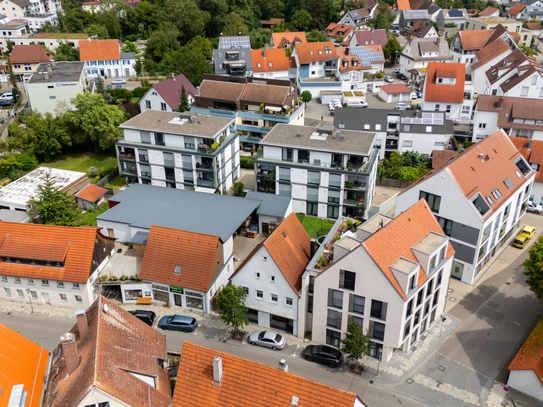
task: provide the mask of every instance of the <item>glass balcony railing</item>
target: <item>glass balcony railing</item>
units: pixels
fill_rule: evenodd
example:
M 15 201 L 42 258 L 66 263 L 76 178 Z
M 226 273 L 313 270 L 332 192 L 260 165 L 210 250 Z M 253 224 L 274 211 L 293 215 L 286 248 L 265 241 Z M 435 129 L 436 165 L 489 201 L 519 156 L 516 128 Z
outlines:
M 141 176 L 143 177 L 147 177 L 151 178 L 151 172 L 143 171 L 141 171 Z
M 320 179 L 318 178 L 314 178 L 308 177 L 308 182 L 307 180 L 308 184 L 310 184 L 319 185 L 320 183 Z
M 318 194 L 314 194 L 308 193 L 307 196 L 307 200 L 310 201 L 318 202 Z
M 122 174 L 125 175 L 137 175 L 136 169 L 134 168 L 126 168 L 122 170 Z
M 291 196 L 291 195 L 290 191 L 280 190 L 279 191 L 279 195 L 284 196 Z M 269 191 L 274 193 L 276 191 Z
M 199 179 L 197 179 L 197 186 L 206 187 L 214 188 L 214 182 L 209 180 Z
M 175 161 L 173 160 L 168 159 L 164 159 L 164 164 L 165 166 L 174 167 L 175 165 Z
M 140 154 L 139 157 L 139 161 L 142 162 L 149 162 L 149 158 L 148 155 Z
M 166 175 L 166 180 L 175 181 L 175 175 Z
M 192 162 L 190 162 L 182 161 L 182 167 L 183 169 L 187 169 L 191 170 L 192 168 Z
M 320 168 L 329 168 L 337 170 L 354 172 L 361 173 L 367 173 L 369 166 L 369 160 L 360 165 L 348 162 L 346 166 L 335 163 L 326 163 L 319 160 L 311 160 L 305 164 L 308 166 L 312 166 Z M 292 162 L 292 159 L 280 159 L 275 157 L 271 157 L 258 153 L 256 158 L 260 161 L 266 161 L 278 163 L 287 162 Z
M 194 184 L 194 179 L 192 178 L 185 178 L 184 181 L 185 183 L 190 184 Z
M 329 180 L 329 186 L 336 187 L 340 187 L 341 185 L 341 181 L 335 181 Z
M 284 181 L 290 181 L 291 177 L 290 179 L 290 174 L 279 174 L 279 180 Z

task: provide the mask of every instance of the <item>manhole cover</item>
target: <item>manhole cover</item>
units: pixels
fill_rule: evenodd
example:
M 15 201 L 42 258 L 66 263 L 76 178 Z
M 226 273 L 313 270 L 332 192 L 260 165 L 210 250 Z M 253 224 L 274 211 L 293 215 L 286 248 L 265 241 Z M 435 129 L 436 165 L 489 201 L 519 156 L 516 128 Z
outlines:
M 443 372 L 444 371 L 446 370 L 446 367 L 442 366 L 441 364 L 439 367 L 439 370 Z
M 458 300 L 456 298 L 452 297 L 451 297 L 448 299 L 452 302 L 456 302 Z
M 411 378 L 407 378 L 406 381 L 408 384 L 411 384 L 415 381 Z
M 449 293 L 453 293 L 455 291 L 453 289 L 449 288 L 448 291 Z

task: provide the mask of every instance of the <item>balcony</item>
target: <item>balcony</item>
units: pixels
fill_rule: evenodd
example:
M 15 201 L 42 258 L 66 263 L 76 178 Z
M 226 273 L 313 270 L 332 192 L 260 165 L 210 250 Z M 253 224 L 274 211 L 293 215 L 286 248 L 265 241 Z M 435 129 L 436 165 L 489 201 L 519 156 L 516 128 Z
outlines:
M 325 163 L 319 160 L 309 160 L 303 164 L 307 165 L 306 166 L 318 168 L 328 168 L 340 171 L 344 171 L 362 173 L 367 173 L 369 166 L 369 160 L 360 165 L 355 164 L 349 161 L 345 167 L 339 163 Z M 257 153 L 257 160 L 264 162 L 265 161 L 276 163 L 293 162 L 293 159 L 280 159 L 273 157 L 266 156 L 262 153 Z
M 173 181 L 175 181 L 175 175 L 168 175 L 167 173 L 166 178 L 166 180 Z
M 201 162 L 203 163 L 196 163 L 196 168 L 197 170 L 206 171 L 213 171 L 213 167 L 212 163 L 205 163 Z
M 201 187 L 214 188 L 215 186 L 214 181 L 201 179 L 197 179 L 197 183 L 195 184 L 199 187 Z
M 175 162 L 174 160 L 164 159 L 164 166 L 170 167 L 174 167 L 175 166 Z
M 185 169 L 190 170 L 194 169 L 192 167 L 192 162 L 184 161 L 182 161 L 182 168 Z
M 119 157 L 120 161 L 124 161 L 135 162 L 136 160 L 136 159 L 135 155 L 127 153 L 119 153 Z
M 366 185 L 367 184 L 356 181 L 352 182 L 345 181 L 344 184 L 344 189 L 352 191 L 356 191 L 365 192 L 366 188 Z
M 259 178 L 271 180 L 275 180 L 275 171 L 259 170 L 257 173 L 257 177 Z
M 128 176 L 137 176 L 137 173 L 136 168 L 124 168 L 126 169 L 122 169 L 121 175 Z

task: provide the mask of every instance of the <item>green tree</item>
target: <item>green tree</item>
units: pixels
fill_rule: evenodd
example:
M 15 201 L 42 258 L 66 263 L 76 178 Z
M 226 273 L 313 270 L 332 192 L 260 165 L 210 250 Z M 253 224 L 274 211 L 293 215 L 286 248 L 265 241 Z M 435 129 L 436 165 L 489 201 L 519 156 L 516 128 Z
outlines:
M 354 321 L 348 325 L 346 336 L 341 342 L 341 350 L 351 361 L 355 362 L 356 370 L 359 366 L 359 359 L 368 354 L 370 347 L 370 339 L 368 335 L 364 335 L 361 326 L 357 321 Z
M 233 12 L 229 14 L 228 13 L 226 25 L 223 32 L 224 36 L 233 36 L 244 35 L 249 35 L 249 27 L 245 24 L 245 20 L 238 14 Z
M 163 64 L 164 70 L 178 74 L 182 73 L 193 85 L 197 86 L 202 82 L 204 73 L 213 73 L 212 69 L 209 63 L 205 58 L 205 57 L 199 49 L 186 47 L 182 47 L 181 49 L 166 57 Z
M 402 47 L 397 38 L 394 34 L 390 34 L 388 40 L 387 45 L 386 43 L 383 47 L 384 56 L 387 61 L 394 61 L 397 55 L 401 55 Z
M 433 25 L 437 33 L 438 31 L 439 33 L 439 25 L 436 21 L 432 20 L 429 20 L 429 23 Z
M 260 18 L 264 20 L 268 20 L 271 18 L 284 18 L 285 5 L 282 0 L 260 0 L 256 2 L 259 8 L 261 13 Z
M 400 171 L 399 180 L 404 181 L 416 181 L 419 177 L 419 172 L 417 168 L 413 167 L 402 167 Z
M 265 31 L 261 29 L 254 29 L 250 31 L 249 36 L 252 49 L 262 49 L 266 44 L 270 43 L 272 33 L 268 30 Z
M 247 294 L 243 288 L 244 287 L 231 285 L 223 288 L 217 296 L 216 303 L 221 311 L 221 319 L 235 331 L 239 331 L 243 326 L 248 325 L 249 321 L 245 315 L 248 309 L 245 305 L 245 301 Z
M 100 24 L 93 24 L 88 27 L 86 31 L 89 36 L 98 39 L 110 39 L 109 33 L 107 29 L 104 25 Z
M 523 273 L 528 277 L 526 281 L 530 288 L 537 298 L 543 301 L 543 236 L 540 236 L 537 241 L 529 249 L 529 257 L 523 264 L 526 271 Z
M 305 35 L 308 42 L 325 42 L 329 41 L 328 37 L 318 30 L 312 30 L 312 31 Z
M 304 103 L 308 103 L 312 100 L 312 96 L 311 92 L 306 90 L 307 91 L 303 91 L 301 95 L 302 100 Z
M 209 13 L 210 19 L 206 26 L 206 33 L 209 39 L 210 38 L 218 37 L 222 31 L 227 22 L 228 8 L 228 4 L 226 0 L 201 0 L 200 5 L 201 9 Z
M 7 40 L 7 46 L 6 44 L 8 51 L 8 56 L 13 50 L 14 45 L 8 38 Z
M 17 80 L 16 76 L 13 72 L 13 67 L 9 58 L 8 59 L 8 64 L 9 82 L 13 88 L 18 89 L 17 84 Z
M 123 52 L 137 52 L 137 48 L 135 44 L 132 42 L 127 40 L 126 42 L 125 40 L 125 45 L 122 49 Z
M 177 26 L 170 22 L 166 22 L 157 30 L 153 32 L 147 42 L 145 51 L 146 63 L 148 59 L 152 61 L 159 62 L 168 54 L 180 48 L 180 44 L 178 40 L 179 32 Z
M 42 183 L 38 188 L 38 192 L 37 196 L 33 197 L 28 201 L 31 207 L 35 205 L 42 224 L 68 226 L 78 226 L 82 224 L 81 210 L 77 206 L 73 198 L 56 186 L 54 178 L 48 173 L 41 179 Z
M 179 33 L 179 40 L 184 44 L 197 35 L 205 36 L 205 27 L 210 18 L 210 14 L 207 12 L 200 9 L 196 1 L 190 0 L 164 0 L 164 6 L 162 9 L 162 15 L 163 21 L 169 21 L 177 26 Z
M 445 23 L 444 26 L 444 27 L 449 28 L 453 28 L 457 27 L 457 24 L 453 22 L 449 23 Z
M 95 85 L 95 93 L 100 94 L 108 104 L 114 103 L 113 102 L 113 98 L 111 94 L 107 92 L 106 91 L 104 84 L 102 81 L 98 81 Z
M 138 77 L 142 74 L 143 70 L 143 64 L 139 58 L 138 58 L 134 64 L 133 67 L 136 72 L 137 77 Z
M 284 23 L 282 22 L 276 21 L 270 30 L 274 33 L 280 33 L 285 32 L 286 29 Z
M 60 42 L 59 46 L 55 49 L 54 56 L 55 61 L 79 61 L 80 59 L 79 49 L 71 46 L 65 42 Z
M 206 60 L 211 60 L 212 56 L 212 45 L 209 39 L 201 36 L 196 36 L 189 41 L 189 42 L 185 45 L 191 49 L 196 49 L 200 51 L 204 56 Z
M 180 103 L 178 108 L 178 112 L 183 112 L 190 111 L 190 107 L 189 102 L 184 86 L 182 86 L 182 92 L 180 100 Z
M 378 5 L 378 9 L 376 17 L 367 21 L 367 26 L 371 28 L 378 29 L 384 29 L 389 30 L 390 26 L 395 19 L 395 16 L 391 12 L 389 5 L 383 1 L 380 1 Z
M 311 27 L 312 23 L 312 19 L 311 14 L 306 10 L 302 9 L 296 11 L 289 22 L 294 26 L 296 30 L 301 31 L 308 31 Z

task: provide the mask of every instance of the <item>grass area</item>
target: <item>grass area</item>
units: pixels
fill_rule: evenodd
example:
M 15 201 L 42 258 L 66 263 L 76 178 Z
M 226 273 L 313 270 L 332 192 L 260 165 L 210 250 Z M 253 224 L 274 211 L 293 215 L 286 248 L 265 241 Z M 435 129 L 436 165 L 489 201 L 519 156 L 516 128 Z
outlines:
M 108 208 L 108 204 L 106 201 L 102 206 L 98 208 L 93 212 L 87 212 L 82 215 L 83 221 L 83 225 L 88 225 L 97 226 L 96 217 L 101 214 L 105 212 Z
M 304 227 L 309 236 L 313 238 L 313 228 L 315 231 L 315 238 L 323 234 L 327 234 L 334 225 L 335 221 L 326 219 L 316 218 L 318 217 L 307 216 L 302 213 L 296 213 L 296 215 Z M 319 233 L 318 230 L 324 229 L 327 233 Z
M 248 192 L 240 192 L 239 195 L 236 196 L 240 197 L 246 197 L 247 193 Z
M 118 189 L 126 184 L 126 178 L 121 176 L 118 176 L 112 180 L 111 181 L 110 183 L 106 185 L 106 188 L 117 189 Z
M 88 173 L 90 167 L 94 166 L 102 173 L 106 174 L 112 170 L 117 166 L 117 159 L 114 157 L 101 154 L 85 152 L 85 153 L 80 152 L 74 153 L 63 154 L 55 157 L 53 161 L 49 163 L 44 163 L 40 166 L 50 167 L 54 168 Z
M 131 100 L 133 103 L 137 104 L 140 98 L 138 97 L 132 97 Z

